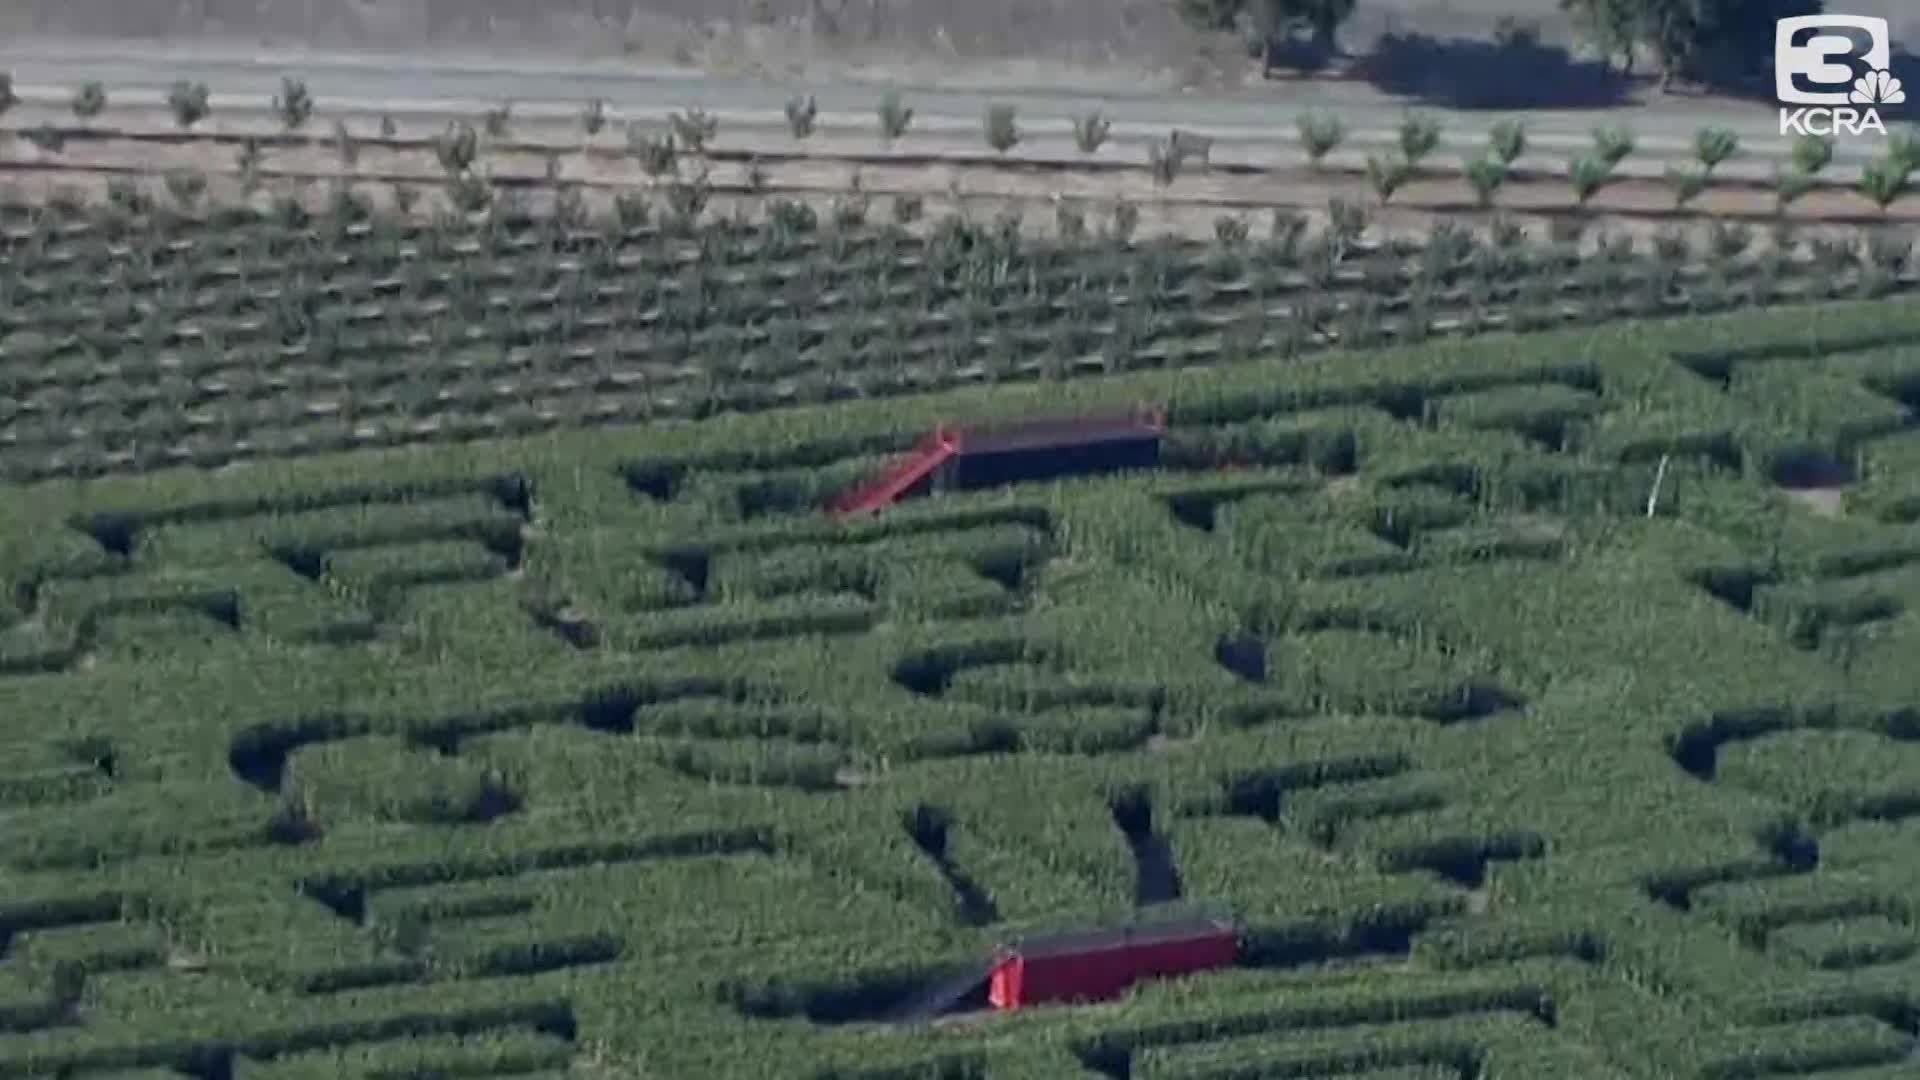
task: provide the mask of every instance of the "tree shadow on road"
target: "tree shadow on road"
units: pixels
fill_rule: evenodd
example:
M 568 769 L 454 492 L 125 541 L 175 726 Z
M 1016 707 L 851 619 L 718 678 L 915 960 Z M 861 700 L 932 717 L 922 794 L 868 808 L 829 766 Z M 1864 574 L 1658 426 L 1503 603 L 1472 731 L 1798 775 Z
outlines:
M 1709 69 L 1693 90 L 1769 104 L 1777 102 L 1777 88 L 1771 70 Z M 1889 70 L 1901 83 L 1907 100 L 1901 104 L 1880 107 L 1885 123 L 1920 121 L 1920 72 L 1920 56 L 1896 45 L 1890 57 Z
M 1386 34 L 1357 66 L 1355 74 L 1381 91 L 1444 108 L 1501 110 L 1537 108 L 1604 109 L 1633 103 L 1634 82 L 1601 62 L 1577 60 L 1563 47 L 1530 42 L 1498 42 L 1460 38 L 1440 39 L 1421 34 Z

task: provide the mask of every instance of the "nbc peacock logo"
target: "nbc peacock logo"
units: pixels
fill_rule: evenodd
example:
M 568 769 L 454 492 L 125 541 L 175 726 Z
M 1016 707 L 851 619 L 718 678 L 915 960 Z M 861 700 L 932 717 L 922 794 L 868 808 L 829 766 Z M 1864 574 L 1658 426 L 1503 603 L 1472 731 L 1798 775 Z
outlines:
M 1871 106 L 1903 104 L 1907 100 L 1902 81 L 1887 70 L 1873 70 L 1856 79 L 1848 97 L 1851 103 Z
M 1906 93 L 1902 81 L 1892 73 L 1889 24 L 1885 18 L 1834 14 L 1819 14 L 1782 19 L 1777 22 L 1775 56 L 1776 94 L 1781 102 L 1780 135 L 1887 134 L 1880 109 L 1905 103 Z

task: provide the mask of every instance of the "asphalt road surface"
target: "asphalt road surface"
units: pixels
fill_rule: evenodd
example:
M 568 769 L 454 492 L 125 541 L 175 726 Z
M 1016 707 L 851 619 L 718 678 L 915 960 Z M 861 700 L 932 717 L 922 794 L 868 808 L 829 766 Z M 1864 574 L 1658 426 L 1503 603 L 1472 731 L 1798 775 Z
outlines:
M 159 104 L 175 79 L 206 82 L 217 110 L 266 109 L 283 76 L 304 78 L 322 113 L 468 114 L 511 100 L 517 117 L 573 117 L 587 99 L 603 99 L 616 116 L 646 116 L 696 106 L 729 118 L 729 124 L 783 126 L 782 105 L 794 93 L 810 93 L 818 103 L 821 127 L 870 126 L 881 86 L 847 80 L 801 84 L 709 75 L 622 63 L 551 60 L 505 63 L 322 53 L 272 54 L 160 45 L 48 43 L 16 40 L 0 43 L 0 70 L 11 70 L 18 94 L 29 103 L 58 105 L 85 81 L 100 81 L 115 104 Z M 916 131 L 976 131 L 988 102 L 1013 104 L 1029 132 L 1066 131 L 1071 116 L 1097 107 L 1113 120 L 1115 136 L 1161 133 L 1174 125 L 1212 134 L 1223 141 L 1292 142 L 1296 115 L 1310 109 L 1338 115 L 1356 143 L 1387 142 L 1404 111 L 1415 106 L 1439 120 L 1449 144 L 1478 140 L 1499 115 L 1524 116 L 1533 144 L 1544 151 L 1571 151 L 1589 145 L 1596 125 L 1624 124 L 1638 135 L 1640 158 L 1685 158 L 1697 130 L 1711 124 L 1736 131 L 1748 160 L 1784 154 L 1789 142 L 1778 135 L 1778 109 L 1768 103 L 1677 97 L 1612 108 L 1499 113 L 1452 111 L 1393 98 L 1363 83 L 1277 80 L 1230 93 L 1151 93 L 1055 86 L 999 88 L 991 92 L 954 86 L 898 84 L 904 99 L 914 108 Z M 1837 141 L 1835 159 L 1855 163 L 1880 152 L 1882 140 L 1870 135 Z

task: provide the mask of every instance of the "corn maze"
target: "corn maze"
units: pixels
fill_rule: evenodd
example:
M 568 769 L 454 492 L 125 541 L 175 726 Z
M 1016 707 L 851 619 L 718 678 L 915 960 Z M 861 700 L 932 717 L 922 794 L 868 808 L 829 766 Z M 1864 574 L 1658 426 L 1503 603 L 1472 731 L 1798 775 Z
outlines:
M 1019 347 L 1001 330 L 881 327 L 881 345 L 821 344 L 798 316 L 747 317 L 770 288 L 675 271 L 706 315 L 620 294 L 655 279 L 617 254 L 498 256 L 482 277 L 417 257 L 434 234 L 396 235 L 384 270 L 320 238 L 267 280 L 240 282 L 254 258 L 51 214 L 9 227 L 0 494 L 0 1077 L 627 1077 L 1110 1078 L 1872 1077 L 1910 1075 L 1920 1034 L 1920 928 L 1911 825 L 1920 808 L 1920 428 L 1920 311 L 1898 298 L 1286 355 L 1407 335 L 1405 321 L 1278 320 L 1239 344 L 1177 354 L 1220 318 L 1211 306 L 1117 330 L 1153 286 Z M 905 1003 L 1011 934 L 1191 902 L 1230 907 L 1245 925 L 1235 969 L 1140 987 L 1121 1002 L 891 1025 Z M 833 523 L 817 507 L 937 421 L 1166 401 L 1169 447 L 1154 471 L 909 501 L 873 519 Z M 974 293 L 878 271 L 835 294 L 838 269 L 787 280 L 793 311 L 889 302 L 930 313 L 1038 287 L 1039 263 L 973 235 L 951 266 L 987 275 Z M 1191 275 L 1219 252 L 1056 264 L 1060 274 Z M 1885 266 L 1857 257 L 1819 289 L 1853 290 Z M 1581 317 L 1552 296 L 1528 309 L 1549 323 Z M 608 258 L 598 284 L 556 263 Z M 1090 356 L 1083 366 L 1030 372 L 1041 356 Z M 337 238 L 377 250 L 376 225 Z

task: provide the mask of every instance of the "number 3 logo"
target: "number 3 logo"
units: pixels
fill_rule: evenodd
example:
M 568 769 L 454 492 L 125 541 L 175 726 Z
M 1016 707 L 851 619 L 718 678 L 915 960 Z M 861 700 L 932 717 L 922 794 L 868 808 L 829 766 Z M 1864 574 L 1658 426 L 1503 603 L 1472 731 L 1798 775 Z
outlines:
M 1782 103 L 1804 105 L 1890 104 L 1904 101 L 1904 91 L 1888 71 L 1892 59 L 1888 20 L 1875 17 L 1843 15 L 1812 15 L 1778 20 L 1776 32 L 1776 95 Z M 1858 38 L 1865 37 L 1870 44 L 1862 53 Z M 1863 75 L 1852 61 L 1862 61 L 1866 70 Z

